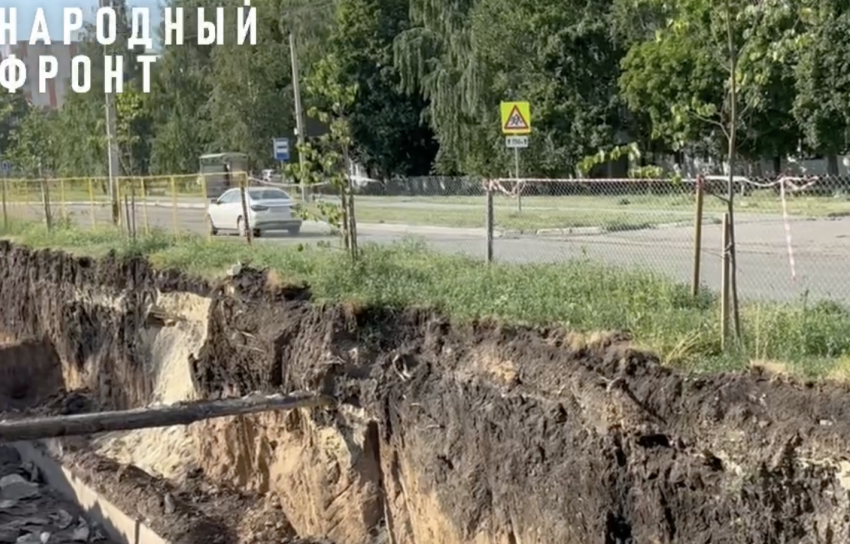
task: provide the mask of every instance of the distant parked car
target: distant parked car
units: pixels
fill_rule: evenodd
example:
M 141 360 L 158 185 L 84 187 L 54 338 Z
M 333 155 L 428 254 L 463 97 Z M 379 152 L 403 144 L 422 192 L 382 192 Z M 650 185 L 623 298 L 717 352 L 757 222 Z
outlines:
M 248 209 L 248 223 L 254 236 L 258 237 L 267 231 L 286 231 L 292 235 L 299 235 L 303 220 L 296 215 L 294 201 L 285 191 L 275 188 L 253 187 L 246 190 L 246 202 Z M 244 220 L 240 189 L 230 189 L 209 204 L 207 217 L 211 234 L 215 235 L 223 231 L 234 231 L 243 236 L 247 234 L 246 224 Z
M 261 176 L 262 181 L 269 183 L 282 183 L 282 176 L 272 169 L 266 169 L 262 171 Z

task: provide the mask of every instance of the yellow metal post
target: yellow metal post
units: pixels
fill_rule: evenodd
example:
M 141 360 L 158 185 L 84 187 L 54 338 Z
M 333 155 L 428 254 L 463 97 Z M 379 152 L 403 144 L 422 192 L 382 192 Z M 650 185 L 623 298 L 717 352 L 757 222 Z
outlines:
M 96 218 L 95 204 L 94 181 L 89 177 L 87 181 L 88 188 L 90 211 L 92 227 L 96 227 L 97 223 Z
M 178 203 L 176 185 L 176 180 L 175 176 L 170 176 L 170 182 L 172 201 L 172 213 L 173 231 L 175 236 L 179 235 L 178 234 Z
M 207 206 L 209 202 L 208 191 L 207 187 L 206 178 L 204 175 L 201 175 L 201 181 L 204 205 Z M 211 242 L 212 240 L 212 232 L 211 225 L 207 223 L 207 240 Z M 209 223 L 209 217 L 204 219 Z
M 147 186 L 145 178 L 141 178 L 141 185 L 143 209 L 143 213 L 144 231 L 147 236 L 150 232 L 148 215 L 147 190 Z
M 68 214 L 66 204 L 65 179 L 59 179 L 60 186 L 61 216 L 62 216 L 63 222 L 67 223 L 68 218 Z

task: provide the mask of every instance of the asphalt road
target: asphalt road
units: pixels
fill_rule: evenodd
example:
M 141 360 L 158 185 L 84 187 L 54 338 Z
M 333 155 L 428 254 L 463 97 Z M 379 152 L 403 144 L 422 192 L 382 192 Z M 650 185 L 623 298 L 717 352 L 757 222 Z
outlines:
M 744 298 L 787 301 L 798 300 L 806 294 L 812 299 L 828 298 L 850 304 L 850 282 L 846 273 L 850 258 L 850 219 L 794 219 L 791 224 L 797 278 L 792 279 L 786 243 L 784 224 L 781 217 L 760 215 L 756 218 L 742 216 L 737 228 L 739 283 L 739 295 Z M 624 267 L 650 269 L 678 281 L 691 282 L 693 266 L 693 230 L 686 226 L 602 234 L 543 236 L 523 235 L 500 237 L 494 243 L 495 258 L 499 261 L 516 263 L 557 262 L 573 258 L 586 258 Z M 484 258 L 486 246 L 483 230 L 362 223 L 357 226 L 363 242 L 389 243 L 411 236 L 421 237 L 437 250 Z M 701 281 L 711 289 L 720 289 L 721 226 L 716 223 L 704 227 L 702 256 Z M 325 224 L 306 223 L 299 237 L 269 235 L 260 239 L 262 243 L 286 244 L 335 240 Z M 178 209 L 177 220 L 181 229 L 200 234 L 207 232 L 203 209 Z M 173 227 L 174 215 L 171 208 L 148 206 L 147 213 L 148 225 L 169 229 Z M 90 206 L 73 204 L 67 208 L 79 225 L 90 223 Z M 10 206 L 17 212 L 34 218 L 42 215 L 37 204 Z M 99 224 L 108 224 L 109 213 L 106 207 L 97 207 L 95 214 Z M 137 210 L 137 223 L 143 225 L 143 212 Z

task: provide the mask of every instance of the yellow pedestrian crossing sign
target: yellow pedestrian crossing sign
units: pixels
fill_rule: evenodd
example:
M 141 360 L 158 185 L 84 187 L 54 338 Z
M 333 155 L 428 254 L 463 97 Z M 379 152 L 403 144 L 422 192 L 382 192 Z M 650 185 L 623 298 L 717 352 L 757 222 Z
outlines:
M 527 102 L 502 102 L 500 105 L 502 133 L 506 135 L 527 135 L 531 133 L 531 127 L 530 104 Z

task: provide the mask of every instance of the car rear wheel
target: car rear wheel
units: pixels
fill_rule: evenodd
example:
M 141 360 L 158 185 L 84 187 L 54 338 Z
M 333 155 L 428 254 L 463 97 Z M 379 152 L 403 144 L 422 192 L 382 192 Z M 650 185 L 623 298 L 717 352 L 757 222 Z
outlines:
M 291 227 L 287 229 L 288 234 L 292 236 L 298 236 L 300 233 L 301 227 L 299 226 L 295 226 L 297 227 Z

